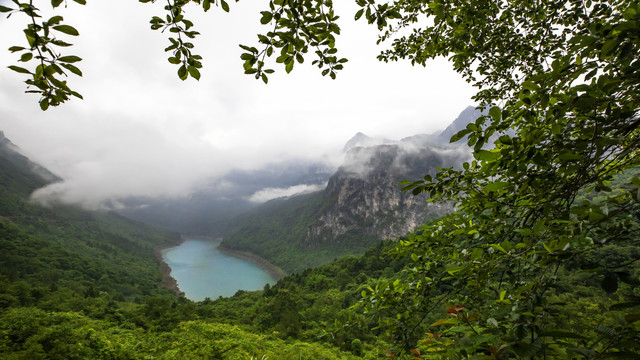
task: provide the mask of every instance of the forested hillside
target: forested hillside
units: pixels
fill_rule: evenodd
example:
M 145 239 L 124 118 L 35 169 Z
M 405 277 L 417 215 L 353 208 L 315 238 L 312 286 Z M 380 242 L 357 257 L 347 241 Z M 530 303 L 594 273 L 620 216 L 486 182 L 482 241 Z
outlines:
M 12 162 L 2 180 L 19 188 L 3 202 L 2 223 L 3 247 L 14 256 L 4 258 L 0 320 L 0 354 L 5 358 L 173 358 L 322 359 L 345 358 L 437 359 L 640 359 L 640 182 L 640 3 L 628 0 L 446 1 L 407 1 L 384 2 L 357 0 L 355 17 L 377 27 L 379 43 L 388 43 L 377 59 L 428 66 L 431 59 L 443 56 L 477 91 L 473 98 L 485 114 L 453 135 L 451 142 L 465 139 L 474 156 L 459 167 L 442 168 L 402 182 L 404 195 L 427 196 L 432 203 L 452 206 L 456 210 L 426 223 L 398 239 L 380 243 L 361 256 L 351 256 L 294 274 L 261 291 L 236 293 L 234 297 L 194 303 L 160 288 L 157 267 L 152 271 L 150 250 L 163 236 L 138 239 L 121 222 L 61 207 L 44 209 L 29 203 L 20 179 L 30 172 Z M 272 57 L 287 73 L 311 55 L 322 74 L 334 79 L 348 60 L 338 57 L 335 38 L 341 33 L 333 1 L 275 0 L 261 14 L 260 23 L 267 25 L 256 46 L 241 46 L 244 72 L 266 83 L 273 71 L 267 61 Z M 75 73 L 80 70 L 65 63 L 81 60 L 74 56 L 59 57 L 50 44 L 49 29 L 77 36 L 77 31 L 56 17 L 40 22 L 38 8 L 16 2 L 18 9 L 0 6 L 0 12 L 25 13 L 30 20 L 25 31 L 31 49 L 13 47 L 23 62 L 40 57 L 33 71 L 11 65 L 39 95 L 43 111 L 76 96 L 58 76 L 64 74 L 56 62 Z M 181 39 L 198 35 L 182 12 L 189 2 L 211 9 L 211 1 L 168 1 L 166 19 L 154 16 L 151 29 L 170 30 L 169 62 L 179 66 L 179 78 L 200 77 L 201 57 L 190 52 L 194 45 Z M 301 205 L 272 211 L 287 214 L 265 229 L 302 228 L 325 203 L 315 198 L 317 207 Z M 332 106 L 322 98 L 313 105 Z M 228 12 L 229 4 L 221 0 L 220 7 Z
M 0 357 L 7 359 L 134 359 L 150 358 L 179 359 L 222 358 L 343 359 L 358 358 L 348 352 L 344 353 L 327 344 L 306 343 L 278 335 L 261 335 L 257 328 L 249 327 L 244 329 L 224 324 L 224 317 L 213 317 L 203 307 L 175 294 L 163 286 L 159 263 L 154 254 L 154 247 L 178 240 L 179 235 L 135 222 L 112 213 L 88 212 L 74 207 L 57 205 L 44 207 L 29 201 L 31 191 L 57 178 L 18 153 L 17 148 L 2 136 L 0 147 Z M 271 311 L 272 316 L 279 316 L 277 311 Z
M 29 188 L 2 193 L 3 203 L 13 204 L 2 208 L 0 300 L 0 356 L 9 359 L 140 359 L 144 358 L 173 359 L 345 359 L 393 357 L 405 350 L 413 356 L 453 358 L 448 346 L 462 330 L 469 340 L 464 351 L 495 348 L 487 342 L 487 334 L 496 329 L 492 321 L 481 327 L 465 324 L 473 319 L 466 308 L 446 300 L 453 277 L 433 296 L 438 299 L 425 315 L 401 326 L 405 320 L 394 315 L 397 309 L 405 306 L 410 313 L 414 304 L 399 302 L 403 296 L 390 295 L 415 276 L 414 254 L 398 251 L 422 235 L 422 229 L 396 240 L 380 242 L 360 256 L 347 256 L 320 267 L 291 275 L 261 291 L 239 291 L 232 297 L 195 303 L 174 294 L 160 285 L 160 272 L 152 250 L 155 245 L 175 239 L 175 234 L 158 231 L 111 214 L 88 213 L 71 207 L 42 208 L 28 201 Z M 637 245 L 608 245 L 584 256 L 608 268 L 619 280 L 613 288 L 609 279 L 593 278 L 591 269 L 557 269 L 557 284 L 545 294 L 548 336 L 566 347 L 603 342 L 615 344 L 620 319 L 632 320 L 624 312 L 625 306 L 634 306 L 633 294 L 637 292 L 640 252 Z M 25 157 L 17 163 L 11 159 L 19 155 L 2 150 L 3 188 L 12 190 L 10 178 L 23 184 L 46 182 L 25 167 Z M 633 170 L 613 180 L 611 186 L 623 186 L 639 172 Z M 367 298 L 372 291 L 385 295 L 372 303 Z M 475 307 L 493 306 L 495 299 L 488 299 Z M 601 200 L 586 191 L 580 199 Z M 394 306 L 374 309 L 371 304 L 390 304 Z M 291 214 L 304 215 L 304 206 Z M 435 220 L 422 227 L 426 229 L 440 221 Z M 509 295 L 505 293 L 500 301 L 509 302 Z M 500 247 L 508 252 L 513 250 L 503 243 Z M 582 329 L 579 335 L 568 329 Z

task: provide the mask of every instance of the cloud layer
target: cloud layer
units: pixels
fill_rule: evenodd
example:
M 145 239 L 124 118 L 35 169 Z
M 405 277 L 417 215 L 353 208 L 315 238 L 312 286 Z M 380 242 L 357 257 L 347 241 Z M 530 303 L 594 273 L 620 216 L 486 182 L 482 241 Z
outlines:
M 375 137 L 399 138 L 444 127 L 469 103 L 473 90 L 443 61 L 434 62 L 430 68 L 413 68 L 407 64 L 380 64 L 375 59 L 375 28 L 352 22 L 354 9 L 345 4 L 337 4 L 342 14 L 343 37 L 338 40 L 338 48 L 351 60 L 335 82 L 322 77 L 317 69 L 310 66 L 311 56 L 288 76 L 279 67 L 267 86 L 242 73 L 239 43 L 253 44 L 258 31 L 261 5 L 251 1 L 234 4 L 229 15 L 217 11 L 204 14 L 195 7 L 187 8 L 187 14 L 202 34 L 196 41 L 195 52 L 205 57 L 201 81 L 180 81 L 175 74 L 177 68 L 167 63 L 163 50 L 168 44 L 165 34 L 149 30 L 148 19 L 162 13 L 161 5 L 151 6 L 128 0 L 92 1 L 83 7 L 72 2 L 59 12 L 81 32 L 70 52 L 83 58 L 80 64 L 85 77 L 69 79 L 71 86 L 84 95 L 85 101 L 76 100 L 43 113 L 37 108 L 37 97 L 24 93 L 24 78 L 5 67 L 15 63 L 19 55 L 0 50 L 0 129 L 30 157 L 63 178 L 63 182 L 38 191 L 35 196 L 49 201 L 58 200 L 95 207 L 129 196 L 177 196 L 187 194 L 234 168 L 250 169 L 288 159 L 330 157 L 341 150 L 345 142 L 359 130 Z M 27 19 L 16 15 L 0 19 L 0 49 L 24 43 L 22 29 Z

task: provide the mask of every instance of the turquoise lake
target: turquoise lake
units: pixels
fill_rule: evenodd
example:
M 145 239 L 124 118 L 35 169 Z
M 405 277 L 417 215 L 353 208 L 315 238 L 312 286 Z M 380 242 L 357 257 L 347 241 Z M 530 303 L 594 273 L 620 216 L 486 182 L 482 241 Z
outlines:
M 233 295 L 239 290 L 260 290 L 268 283 L 273 285 L 276 281 L 272 276 L 257 265 L 249 261 L 225 254 L 218 250 L 219 241 L 185 238 L 184 242 L 176 247 L 164 249 L 162 253 L 163 260 L 171 267 L 171 275 L 177 282 L 180 289 L 189 300 L 200 301 L 208 297 L 216 300 L 219 296 L 228 297 Z

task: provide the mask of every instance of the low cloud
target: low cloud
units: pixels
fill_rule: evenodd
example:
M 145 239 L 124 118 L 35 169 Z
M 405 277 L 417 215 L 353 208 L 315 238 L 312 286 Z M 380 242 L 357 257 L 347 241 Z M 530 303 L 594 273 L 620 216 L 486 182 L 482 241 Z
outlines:
M 262 203 L 273 199 L 298 195 L 314 192 L 322 190 L 326 187 L 326 184 L 302 184 L 284 188 L 266 188 L 259 191 L 250 196 L 248 199 L 253 202 Z
M 399 138 L 417 132 L 432 131 L 449 123 L 475 92 L 444 60 L 433 62 L 427 70 L 404 64 L 381 64 L 376 59 L 375 34 L 351 21 L 358 5 L 341 4 L 343 36 L 338 40 L 342 55 L 349 58 L 348 68 L 333 81 L 321 76 L 316 68 L 308 66 L 313 56 L 287 76 L 279 66 L 267 85 L 243 74 L 238 43 L 255 44 L 255 33 L 267 29 L 259 24 L 261 5 L 254 2 L 237 2 L 229 15 L 219 11 L 203 14 L 200 9 L 189 7 L 187 15 L 203 35 L 194 40 L 196 52 L 205 58 L 201 81 L 180 81 L 175 74 L 176 68 L 166 62 L 167 35 L 149 30 L 149 17 L 163 14 L 162 4 L 142 4 L 125 0 L 111 0 L 102 2 L 89 2 L 83 7 L 70 1 L 68 8 L 59 8 L 59 13 L 82 34 L 78 38 L 66 39 L 76 44 L 64 52 L 82 57 L 83 78 L 69 77 L 69 84 L 85 96 L 83 102 L 76 99 L 42 113 L 37 104 L 37 96 L 24 93 L 24 76 L 8 69 L 7 65 L 15 64 L 20 55 L 1 50 L 26 42 L 22 30 L 29 18 L 17 16 L 0 19 L 0 128 L 33 161 L 39 163 L 64 180 L 37 191 L 32 197 L 40 201 L 74 203 L 90 208 L 113 207 L 128 197 L 167 197 L 188 196 L 219 179 L 232 169 L 255 169 L 294 158 L 317 159 L 339 166 L 342 162 L 340 151 L 349 138 L 359 131 L 378 137 Z M 118 23 L 94 21 L 118 8 Z M 21 66 L 36 67 L 33 62 Z

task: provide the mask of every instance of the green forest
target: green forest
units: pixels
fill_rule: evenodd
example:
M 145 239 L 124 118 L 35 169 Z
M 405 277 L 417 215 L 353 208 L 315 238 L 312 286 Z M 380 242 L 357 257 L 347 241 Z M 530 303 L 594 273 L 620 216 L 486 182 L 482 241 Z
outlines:
M 497 351 L 498 318 L 477 326 L 473 313 L 482 306 L 510 304 L 513 294 L 496 293 L 496 299 L 468 308 L 443 298 L 423 319 L 403 318 L 394 313 L 402 306 L 409 311 L 421 311 L 410 303 L 397 303 L 373 310 L 369 295 L 398 291 L 403 283 L 415 276 L 415 257 L 398 250 L 421 235 L 419 230 L 400 239 L 380 243 L 359 256 L 347 256 L 322 266 L 293 274 L 261 291 L 238 291 L 233 297 L 193 302 L 164 288 L 153 247 L 176 240 L 177 234 L 153 229 L 109 213 L 90 213 L 70 207 L 43 208 L 29 202 L 28 193 L 44 181 L 29 169 L 27 161 L 4 150 L 1 157 L 3 194 L 1 252 L 0 352 L 6 359 L 170 359 L 279 359 L 402 358 L 404 353 L 413 358 L 456 358 L 463 354 L 484 351 L 486 357 L 495 357 L 490 349 Z M 548 346 L 578 347 L 582 344 L 619 341 L 623 319 L 635 320 L 624 313 L 625 308 L 639 305 L 637 298 L 640 250 L 637 244 L 607 245 L 588 255 L 590 259 L 617 271 L 613 272 L 620 281 L 593 276 L 594 269 L 559 269 L 554 287 L 545 293 L 546 326 L 550 326 Z M 622 186 L 640 172 L 634 169 L 611 181 L 611 187 Z M 451 279 L 441 285 L 440 295 L 450 293 Z M 384 302 L 404 300 L 402 294 L 379 299 Z M 583 193 L 580 198 L 602 201 L 590 193 Z M 442 222 L 434 221 L 424 229 Z
M 154 249 L 177 240 L 180 235 L 144 226 L 110 213 L 89 212 L 62 205 L 43 207 L 30 202 L 29 193 L 48 182 L 34 172 L 27 160 L 3 149 L 0 159 L 0 356 L 7 359 L 378 359 L 640 359 L 640 86 L 640 3 L 628 0 L 450 1 L 403 0 L 388 2 L 357 0 L 356 18 L 373 25 L 385 46 L 378 58 L 383 61 L 404 61 L 424 66 L 435 57 L 446 57 L 463 78 L 478 88 L 474 100 L 486 113 L 450 139 L 465 139 L 475 158 L 460 169 L 446 168 L 420 179 L 408 179 L 399 185 L 405 193 L 428 194 L 430 201 L 453 204 L 456 211 L 427 223 L 401 238 L 376 244 L 362 255 L 343 257 L 324 265 L 302 270 L 306 254 L 287 251 L 286 266 L 296 272 L 258 292 L 238 291 L 233 297 L 193 302 L 166 289 Z M 273 29 L 258 36 L 258 47 L 242 45 L 244 72 L 267 83 L 271 56 L 288 72 L 311 55 L 322 74 L 335 79 L 345 63 L 334 44 L 340 32 L 332 0 L 272 0 L 259 21 Z M 39 55 L 41 62 L 33 70 L 11 65 L 12 69 L 26 77 L 43 110 L 80 96 L 60 79 L 65 69 L 77 74 L 74 56 L 60 56 L 53 49 L 67 46 L 47 36 L 52 31 L 78 35 L 61 17 L 42 20 L 33 4 L 14 1 L 18 8 L 0 7 L 2 13 L 24 12 L 31 20 L 25 31 L 30 48 L 12 47 L 27 60 Z M 228 11 L 227 2 L 169 0 L 166 19 L 154 17 L 150 26 L 156 30 L 170 29 L 169 62 L 178 66 L 179 78 L 200 78 L 200 57 L 192 52 L 193 44 L 182 39 L 198 36 L 181 10 L 191 2 L 210 10 L 212 3 Z M 299 206 L 302 221 L 255 219 L 277 225 L 307 224 L 312 215 Z

